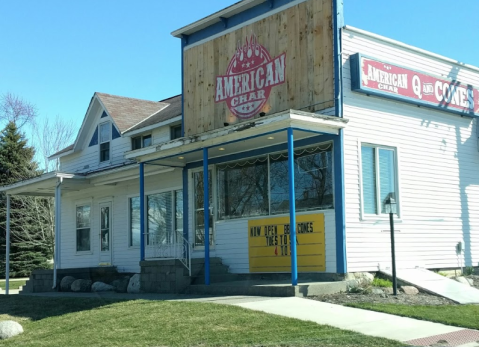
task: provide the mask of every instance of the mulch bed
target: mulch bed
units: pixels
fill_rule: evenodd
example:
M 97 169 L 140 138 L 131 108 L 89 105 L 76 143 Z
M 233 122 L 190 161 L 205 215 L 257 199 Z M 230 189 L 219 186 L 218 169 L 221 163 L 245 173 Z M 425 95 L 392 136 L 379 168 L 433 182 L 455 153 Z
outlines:
M 393 304 L 418 305 L 457 305 L 457 303 L 445 298 L 423 292 L 416 295 L 407 295 L 399 290 L 397 297 L 389 293 L 390 289 L 389 290 L 382 288 L 374 288 L 383 290 L 383 294 L 361 293 L 341 293 L 308 297 L 310 299 L 334 304 L 345 305 L 355 303 Z M 479 289 L 479 275 L 466 276 L 473 279 L 474 283 L 473 287 Z

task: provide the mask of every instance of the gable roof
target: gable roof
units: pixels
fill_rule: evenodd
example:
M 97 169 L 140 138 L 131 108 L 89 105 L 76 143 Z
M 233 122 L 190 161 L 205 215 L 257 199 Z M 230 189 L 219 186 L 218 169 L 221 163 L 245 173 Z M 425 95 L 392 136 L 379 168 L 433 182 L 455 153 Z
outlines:
M 159 101 L 163 104 L 167 104 L 167 106 L 160 111 L 148 118 L 140 122 L 126 131 L 125 133 L 136 130 L 161 122 L 174 118 L 182 114 L 182 104 L 181 106 L 182 94 L 166 99 Z
M 77 136 L 75 143 L 49 156 L 49 160 L 68 154 L 76 148 L 81 134 L 85 127 L 92 107 L 95 100 L 100 103 L 112 119 L 121 134 L 131 131 L 139 129 L 180 116 L 182 112 L 181 102 L 182 98 L 181 94 L 162 100 L 158 102 L 119 96 L 103 93 L 95 92 L 91 100 L 82 125 Z
M 147 118 L 153 116 L 168 105 L 167 103 L 150 101 L 125 97 L 117 96 L 109 94 L 96 92 L 95 94 L 103 105 L 109 115 L 110 115 L 121 134 L 133 127 Z

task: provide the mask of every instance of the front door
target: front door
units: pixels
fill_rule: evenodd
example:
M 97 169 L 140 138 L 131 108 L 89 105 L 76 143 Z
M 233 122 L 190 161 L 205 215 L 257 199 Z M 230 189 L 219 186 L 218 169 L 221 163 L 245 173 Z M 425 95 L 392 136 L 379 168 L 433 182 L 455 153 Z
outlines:
M 108 202 L 99 204 L 100 222 L 100 255 L 99 266 L 108 266 L 112 265 L 112 252 L 111 248 L 112 242 L 112 213 L 111 202 Z

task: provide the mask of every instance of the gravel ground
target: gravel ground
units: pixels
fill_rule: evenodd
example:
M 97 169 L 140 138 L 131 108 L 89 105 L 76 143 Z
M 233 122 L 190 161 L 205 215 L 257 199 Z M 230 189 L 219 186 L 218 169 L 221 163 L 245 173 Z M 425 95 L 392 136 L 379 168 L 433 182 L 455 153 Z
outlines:
M 397 296 L 392 295 L 392 288 L 387 289 L 383 288 L 372 288 L 373 290 L 378 292 L 380 294 L 374 294 L 369 291 L 366 293 L 341 293 L 309 297 L 309 299 L 336 304 L 345 305 L 351 303 L 401 304 L 412 305 L 456 305 L 456 303 L 448 299 L 422 292 L 416 295 L 407 295 L 400 291 L 399 291 Z M 479 289 L 479 275 L 466 276 L 473 279 L 475 288 Z

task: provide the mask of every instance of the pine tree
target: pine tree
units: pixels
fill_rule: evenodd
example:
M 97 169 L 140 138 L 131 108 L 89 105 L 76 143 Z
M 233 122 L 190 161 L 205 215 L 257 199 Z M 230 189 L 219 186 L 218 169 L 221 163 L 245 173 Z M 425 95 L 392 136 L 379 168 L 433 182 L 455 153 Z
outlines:
M 42 204 L 41 199 L 28 196 L 11 196 L 10 220 L 11 240 L 10 273 L 11 277 L 22 276 L 29 276 L 33 269 L 48 267 L 47 260 L 51 258 L 51 247 L 42 240 L 40 236 L 45 227 L 45 222 L 40 214 L 35 211 Z M 33 148 L 28 146 L 27 141 L 24 136 L 13 122 L 9 122 L 0 135 L 0 185 L 7 185 L 34 177 L 40 174 L 36 164 L 33 159 L 35 152 Z M 0 221 L 3 251 L 5 243 L 6 209 L 6 196 L 3 192 L 0 198 Z M 4 268 L 4 256 L 2 256 L 2 268 Z

